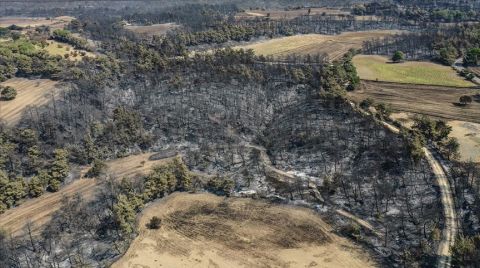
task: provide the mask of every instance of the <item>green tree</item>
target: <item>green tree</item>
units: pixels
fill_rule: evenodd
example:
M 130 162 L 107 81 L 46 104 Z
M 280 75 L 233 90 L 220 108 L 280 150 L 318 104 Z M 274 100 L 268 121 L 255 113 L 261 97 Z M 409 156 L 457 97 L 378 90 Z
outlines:
M 113 207 L 113 213 L 115 221 L 120 231 L 124 234 L 129 234 L 133 233 L 136 213 L 134 209 L 130 203 L 128 199 L 124 194 L 120 194 L 117 199 L 118 199 L 116 203 Z
M 471 103 L 472 103 L 473 99 L 472 97 L 467 95 L 464 95 L 459 98 L 459 102 L 463 105 L 467 105 Z
M 66 150 L 62 149 L 57 149 L 54 151 L 55 159 L 50 169 L 50 180 L 49 184 L 52 191 L 58 191 L 59 188 L 61 184 L 68 175 L 70 171 L 68 160 L 68 153 Z
M 455 159 L 459 157 L 459 151 L 460 145 L 457 139 L 452 137 L 448 139 L 444 146 L 445 150 L 445 152 L 447 155 L 448 160 L 453 159 Z
M 1 99 L 8 101 L 15 99 L 17 95 L 17 92 L 13 87 L 7 86 L 2 89 L 1 90 L 0 95 Z
M 472 48 L 468 50 L 464 58 L 464 64 L 467 65 L 478 65 L 478 64 L 480 60 L 480 48 Z
M 186 191 L 190 190 L 191 186 L 191 176 L 189 171 L 187 167 L 180 157 L 176 157 L 172 162 L 174 174 L 176 178 L 177 182 L 177 190 Z
M 103 161 L 99 159 L 95 159 L 92 166 L 88 171 L 85 176 L 91 178 L 100 176 L 105 170 L 107 166 Z
M 44 193 L 45 187 L 43 183 L 39 177 L 36 176 L 32 178 L 28 184 L 28 192 L 29 196 L 34 198 L 37 197 L 41 196 Z
M 403 52 L 401 51 L 395 51 L 392 57 L 392 61 L 397 63 L 403 61 L 405 58 L 405 56 Z

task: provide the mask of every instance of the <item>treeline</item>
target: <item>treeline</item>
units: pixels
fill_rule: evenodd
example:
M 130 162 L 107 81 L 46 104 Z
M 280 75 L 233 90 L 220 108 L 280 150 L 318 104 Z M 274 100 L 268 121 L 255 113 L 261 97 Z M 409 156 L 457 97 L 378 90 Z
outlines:
M 464 24 L 451 27 L 447 27 L 435 28 L 431 30 L 418 33 L 412 33 L 402 34 L 391 37 L 387 37 L 381 40 L 375 40 L 364 42 L 362 51 L 367 54 L 391 54 L 395 51 L 403 51 L 408 58 L 412 59 L 431 58 L 447 65 L 452 64 L 459 56 L 468 54 L 472 49 L 480 47 L 480 37 L 479 32 L 480 26 L 476 24 Z M 471 60 L 476 62 L 475 53 L 471 53 Z
M 69 44 L 73 46 L 74 48 L 88 50 L 86 51 L 90 51 L 92 50 L 89 46 L 87 41 L 84 39 L 77 37 L 75 37 L 72 33 L 67 30 L 59 29 L 53 31 L 52 35 L 52 39 L 53 39 L 57 41 Z
M 407 24 L 411 21 L 415 23 L 424 23 L 431 22 L 429 23 L 474 22 L 480 18 L 480 12 L 468 6 L 456 5 L 445 7 L 440 7 L 433 4 L 421 6 L 417 4 L 403 3 L 405 5 L 397 5 L 397 4 L 385 1 L 386 2 L 374 2 L 355 5 L 352 10 L 352 14 L 357 15 L 374 15 L 384 17 L 390 17 L 395 18 Z

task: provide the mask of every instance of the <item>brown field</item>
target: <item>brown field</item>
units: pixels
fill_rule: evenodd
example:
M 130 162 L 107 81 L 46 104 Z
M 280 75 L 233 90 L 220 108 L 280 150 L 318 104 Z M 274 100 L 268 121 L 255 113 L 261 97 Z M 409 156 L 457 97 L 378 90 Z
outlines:
M 460 144 L 460 149 L 461 159 L 464 161 L 471 161 L 475 162 L 480 163 L 480 124 L 473 123 L 461 121 L 449 121 L 448 123 L 452 128 L 452 132 L 449 136 L 457 138 Z
M 278 38 L 237 47 L 235 48 L 253 49 L 257 55 L 272 56 L 279 58 L 283 58 L 290 54 L 305 55 L 310 54 L 310 55 L 326 53 L 332 61 L 344 55 L 348 50 L 354 48 L 359 50 L 362 46 L 363 42 L 372 39 L 376 39 L 400 33 L 402 31 L 381 30 L 376 31 L 347 32 L 337 35 L 326 35 L 314 34 L 300 35 Z
M 239 18 L 246 19 L 244 18 L 267 17 L 269 13 L 271 19 L 293 19 L 301 16 L 308 15 L 308 8 L 301 8 L 303 9 L 287 10 L 247 10 L 243 12 L 237 14 L 236 17 Z M 311 15 L 320 15 L 324 14 L 329 15 L 349 15 L 351 12 L 330 8 L 311 8 Z
M 395 111 L 416 113 L 417 114 L 423 114 L 438 118 L 471 122 L 480 123 L 480 102 L 476 101 L 467 106 L 462 106 L 457 103 L 461 95 L 475 95 L 480 93 L 478 89 L 470 88 L 461 88 L 425 85 L 405 84 L 363 81 L 360 89 L 348 94 L 351 98 L 359 102 L 367 98 L 371 98 L 379 102 L 390 103 Z
M 8 125 L 14 125 L 19 122 L 23 113 L 28 107 L 44 105 L 50 101 L 52 97 L 57 95 L 62 91 L 59 87 L 59 82 L 46 79 L 36 79 L 12 78 L 0 84 L 4 86 L 11 86 L 17 90 L 17 97 L 11 101 L 0 101 L 0 120 L 4 122 Z
M 0 27 L 7 27 L 13 25 L 13 24 L 18 26 L 25 27 L 33 27 L 45 25 L 45 26 L 49 26 L 53 29 L 62 29 L 75 18 L 68 16 L 60 16 L 62 17 L 57 17 L 49 19 L 45 18 L 23 17 L 6 17 L 0 18 Z
M 139 218 L 139 236 L 134 240 L 126 254 L 112 266 L 113 268 L 142 267 L 298 267 L 372 267 L 377 266 L 369 254 L 347 240 L 334 234 L 330 226 L 310 210 L 302 208 L 269 204 L 258 200 L 231 198 L 227 199 L 209 194 L 195 194 L 177 193 L 150 205 L 144 210 Z M 162 221 L 161 229 L 149 230 L 146 225 L 153 216 L 161 217 Z
M 48 222 L 53 214 L 62 206 L 61 202 L 63 197 L 72 197 L 77 193 L 81 195 L 86 199 L 92 198 L 100 188 L 102 181 L 98 179 L 81 178 L 69 184 L 56 193 L 47 193 L 38 198 L 28 200 L 17 207 L 9 210 L 0 216 L 0 228 L 14 234 L 18 234 L 22 232 L 28 222 L 33 223 L 33 230 L 40 230 L 42 225 Z M 147 153 L 114 160 L 107 162 L 108 169 L 107 173 L 115 175 L 116 178 L 133 177 L 134 175 L 147 173 L 151 170 L 153 166 L 161 164 L 171 160 L 173 158 L 168 158 L 157 160 L 148 160 L 155 153 Z M 89 168 L 87 167 L 82 170 L 83 175 Z
M 125 28 L 133 32 L 138 34 L 150 36 L 157 35 L 163 35 L 167 33 L 169 31 L 175 29 L 179 27 L 180 26 L 174 23 L 165 23 L 163 24 L 157 24 L 146 26 L 127 25 Z

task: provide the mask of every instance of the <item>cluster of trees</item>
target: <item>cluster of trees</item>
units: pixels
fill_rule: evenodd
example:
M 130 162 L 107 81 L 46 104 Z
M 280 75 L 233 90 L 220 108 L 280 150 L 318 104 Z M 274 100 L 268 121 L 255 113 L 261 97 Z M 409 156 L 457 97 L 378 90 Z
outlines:
M 53 39 L 59 42 L 67 43 L 78 49 L 91 50 L 91 49 L 88 44 L 88 42 L 84 39 L 74 36 L 70 31 L 62 29 L 58 29 L 53 31 L 52 35 L 52 39 Z
M 31 76 L 35 75 L 40 76 L 51 77 L 60 72 L 64 64 L 61 57 L 50 56 L 47 52 L 39 48 L 40 44 L 37 44 L 29 40 L 22 38 L 12 41 L 0 42 L 0 61 L 3 63 L 0 66 L 0 81 L 4 81 L 9 78 L 16 76 Z

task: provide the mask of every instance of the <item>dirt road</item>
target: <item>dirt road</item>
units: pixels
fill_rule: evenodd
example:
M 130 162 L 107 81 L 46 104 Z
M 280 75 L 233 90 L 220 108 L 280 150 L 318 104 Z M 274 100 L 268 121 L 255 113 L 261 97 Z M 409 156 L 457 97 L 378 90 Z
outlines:
M 437 179 L 437 183 L 441 193 L 441 199 L 443 207 L 443 212 L 445 219 L 445 224 L 442 233 L 442 240 L 441 240 L 437 251 L 438 259 L 437 268 L 443 268 L 450 267 L 451 257 L 450 249 L 453 244 L 454 243 L 457 231 L 457 225 L 453 197 L 448 179 L 440 163 L 428 148 L 424 148 L 425 155 Z

